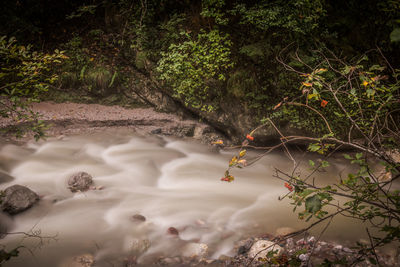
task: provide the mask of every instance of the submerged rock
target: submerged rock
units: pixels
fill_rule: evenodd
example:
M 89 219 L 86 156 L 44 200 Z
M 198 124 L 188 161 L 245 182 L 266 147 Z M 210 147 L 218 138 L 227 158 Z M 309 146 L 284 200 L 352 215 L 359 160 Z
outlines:
M 72 192 L 82 191 L 86 191 L 90 189 L 90 187 L 93 183 L 92 176 L 89 174 L 85 172 L 80 172 L 73 174 L 68 180 L 68 187 L 71 191 Z
M 278 256 L 282 254 L 283 250 L 283 248 L 273 242 L 266 240 L 258 240 L 253 244 L 248 253 L 248 257 L 253 258 L 267 258 L 268 253 L 271 251 L 275 251 L 277 252 L 273 256 Z
M 195 258 L 204 258 L 207 256 L 208 252 L 208 245 L 203 243 L 189 243 L 185 245 L 182 250 L 182 256 L 186 257 Z
M 132 216 L 131 219 L 132 221 L 137 222 L 144 222 L 146 221 L 146 217 L 140 214 L 136 214 Z
M 174 227 L 169 227 L 167 230 L 167 234 L 174 236 L 178 236 L 179 235 L 179 231 Z
M 134 255 L 140 255 L 147 251 L 150 248 L 151 244 L 149 240 L 147 239 L 136 239 L 132 242 L 131 251 Z
M 16 214 L 21 212 L 29 208 L 39 200 L 39 196 L 34 192 L 28 188 L 24 186 L 18 185 L 14 185 L 5 189 L 3 195 L 4 195 L 1 199 L 1 209 L 6 212 L 10 214 Z

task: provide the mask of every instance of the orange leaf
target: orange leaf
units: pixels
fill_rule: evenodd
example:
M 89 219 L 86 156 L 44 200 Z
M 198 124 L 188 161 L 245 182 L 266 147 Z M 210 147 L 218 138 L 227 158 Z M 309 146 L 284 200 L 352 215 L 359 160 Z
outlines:
M 282 104 L 282 102 L 279 103 L 273 107 L 273 110 L 275 110 L 281 106 Z
M 312 85 L 312 83 L 310 83 L 302 82 L 303 85 L 307 87 L 311 87 Z
M 254 137 L 249 134 L 247 134 L 246 137 L 248 140 L 253 141 L 254 139 Z
M 328 101 L 324 100 L 322 100 L 321 103 L 321 107 L 325 108 L 324 107 L 328 104 Z
M 223 144 L 223 140 L 219 140 L 212 142 L 212 144 L 221 145 Z
M 293 191 L 293 187 L 288 183 L 285 183 L 284 185 L 291 193 Z

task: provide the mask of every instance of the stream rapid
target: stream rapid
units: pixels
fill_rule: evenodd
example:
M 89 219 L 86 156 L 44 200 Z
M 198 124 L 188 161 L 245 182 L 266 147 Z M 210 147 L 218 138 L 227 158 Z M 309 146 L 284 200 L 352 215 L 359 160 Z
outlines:
M 237 178 L 231 183 L 219 181 L 227 167 L 229 160 L 237 151 L 211 151 L 207 146 L 187 140 L 153 136 L 138 136 L 128 131 L 110 130 L 99 134 L 72 136 L 22 145 L 2 144 L 0 148 L 0 171 L 12 176 L 14 180 L 0 183 L 0 191 L 14 184 L 27 186 L 41 196 L 40 201 L 30 209 L 11 218 L 3 216 L 9 226 L 8 232 L 19 232 L 34 233 L 46 238 L 27 237 L 20 234 L 11 234 L 0 240 L 1 244 L 10 249 L 16 246 L 23 246 L 20 256 L 11 260 L 5 266 L 65 266 L 65 262 L 75 256 L 87 253 L 94 255 L 97 266 L 120 266 L 123 259 L 131 255 L 135 245 L 145 240 L 149 245 L 148 250 L 139 256 L 138 262 L 145 262 L 161 256 L 181 255 L 181 247 L 190 242 L 207 244 L 210 258 L 217 258 L 222 255 L 233 256 L 236 252 L 234 248 L 237 241 L 252 236 L 275 233 L 277 229 L 284 227 L 299 229 L 307 225 L 298 219 L 287 199 L 279 202 L 278 197 L 289 193 L 283 182 L 273 177 L 275 167 L 289 172 L 294 165 L 283 152 L 270 153 L 253 165 L 231 173 Z M 363 235 L 365 229 L 345 218 L 334 219 L 323 238 L 328 240 L 341 242 L 356 241 Z M 93 176 L 94 185 L 103 189 L 73 193 L 68 189 L 67 182 L 70 175 L 83 170 Z M 325 173 L 320 173 L 318 178 L 328 182 L 339 178 L 335 175 L 347 169 L 343 157 L 337 157 Z M 171 226 L 179 230 L 179 238 L 174 238 L 166 232 Z M 134 214 L 144 215 L 146 222 L 138 222 L 131 219 Z M 298 171 L 307 171 L 308 157 Z M 320 232 L 323 226 L 315 229 L 315 235 Z

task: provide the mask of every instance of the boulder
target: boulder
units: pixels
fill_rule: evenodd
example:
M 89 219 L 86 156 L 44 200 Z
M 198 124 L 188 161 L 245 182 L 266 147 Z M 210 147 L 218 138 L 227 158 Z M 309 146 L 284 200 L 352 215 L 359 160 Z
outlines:
M 6 212 L 10 214 L 16 214 L 21 212 L 29 208 L 39 200 L 39 196 L 34 192 L 28 188 L 24 186 L 18 185 L 14 185 L 5 189 L 3 195 L 1 199 L 1 209 Z
M 271 251 L 276 251 L 275 255 L 273 256 L 278 256 L 282 254 L 283 250 L 283 248 L 273 242 L 266 240 L 258 240 L 253 244 L 248 253 L 248 257 L 253 258 L 267 258 L 268 253 Z
M 92 176 L 89 174 L 85 172 L 80 172 L 73 174 L 68 180 L 68 187 L 71 191 L 72 192 L 82 191 L 86 191 L 90 189 L 90 187 L 93 183 Z

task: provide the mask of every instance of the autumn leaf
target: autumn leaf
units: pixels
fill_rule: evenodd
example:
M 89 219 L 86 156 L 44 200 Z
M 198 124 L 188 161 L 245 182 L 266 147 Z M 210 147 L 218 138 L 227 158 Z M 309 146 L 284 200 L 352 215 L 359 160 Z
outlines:
M 303 85 L 307 87 L 311 87 L 312 85 L 312 83 L 302 82 Z
M 218 140 L 211 143 L 217 145 L 222 145 L 223 144 L 223 140 Z
M 241 150 L 239 153 L 239 157 L 242 157 L 246 155 L 246 150 Z
M 273 110 L 275 110 L 281 106 L 282 104 L 282 102 L 279 103 L 273 107 Z
M 229 165 L 230 167 L 236 164 L 237 162 L 237 157 L 235 156 L 230 160 Z
M 321 107 L 325 108 L 324 107 L 328 104 L 328 101 L 324 100 L 322 100 L 321 103 Z
M 248 140 L 253 141 L 254 139 L 254 137 L 249 134 L 247 134 L 246 137 Z
M 288 183 L 287 182 L 283 185 L 291 192 L 293 191 L 293 187 Z
M 242 159 L 238 161 L 238 164 L 240 164 L 244 167 L 248 166 L 247 165 L 247 161 L 244 159 Z
M 328 70 L 324 68 L 319 68 L 321 69 L 318 69 L 315 71 L 316 73 L 325 72 Z
M 235 179 L 234 178 L 232 175 L 228 175 L 228 176 L 223 177 L 222 176 L 221 181 L 231 182 Z
M 367 81 L 363 81 L 362 85 L 366 87 L 369 83 Z

